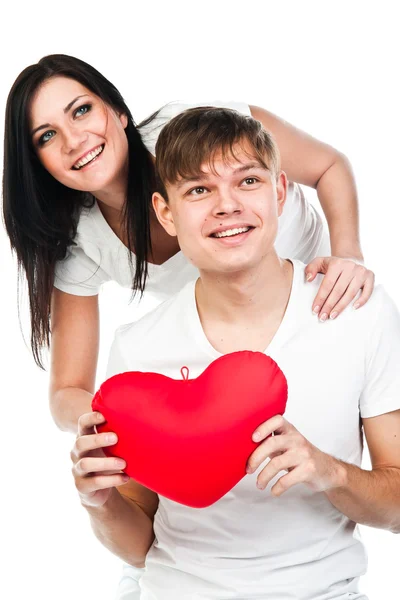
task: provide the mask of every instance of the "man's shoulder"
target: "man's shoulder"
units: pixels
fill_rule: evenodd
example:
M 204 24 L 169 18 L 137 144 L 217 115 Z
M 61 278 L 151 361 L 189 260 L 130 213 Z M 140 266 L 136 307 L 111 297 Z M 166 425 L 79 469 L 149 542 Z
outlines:
M 383 284 L 378 284 L 375 287 L 370 298 L 364 306 L 354 311 L 357 314 L 358 318 L 364 322 L 365 327 L 382 324 L 399 319 L 399 313 L 398 308 L 393 298 L 387 291 Z M 351 312 L 353 306 L 350 305 L 347 310 Z
M 151 310 L 138 320 L 122 325 L 116 330 L 115 337 L 118 342 L 123 345 L 133 345 L 140 351 L 144 346 L 148 347 L 154 344 L 154 349 L 158 348 L 162 345 L 171 344 L 171 336 L 178 335 L 179 330 L 184 330 L 184 323 L 183 323 L 185 308 L 190 300 L 191 295 L 194 294 L 194 281 L 190 281 L 176 294 L 163 302 L 155 308 Z
M 397 317 L 398 313 L 398 309 L 395 303 L 383 284 L 379 284 L 375 286 L 371 296 L 365 305 L 355 310 L 353 306 L 356 302 L 357 298 L 361 295 L 361 289 L 358 294 L 345 308 L 334 323 L 345 323 L 356 328 L 361 327 L 365 330 L 370 330 L 375 326 Z M 324 278 L 324 274 L 318 274 L 312 282 L 306 282 L 305 268 L 308 266 L 300 261 L 295 261 L 298 275 L 301 292 L 299 299 L 301 306 L 301 314 L 307 315 L 311 314 L 312 305 L 322 283 Z
M 362 329 L 366 333 L 391 321 L 398 318 L 398 309 L 393 299 L 387 291 L 383 284 L 377 284 L 374 288 L 369 300 L 361 307 L 354 310 L 354 305 L 359 297 L 361 296 L 362 290 L 360 290 L 356 297 L 346 306 L 335 322 L 339 323 L 341 322 L 344 327 L 348 327 L 350 331 Z M 313 287 L 310 297 L 311 303 L 316 295 L 323 279 L 323 275 L 319 275 L 312 283 L 310 287 Z

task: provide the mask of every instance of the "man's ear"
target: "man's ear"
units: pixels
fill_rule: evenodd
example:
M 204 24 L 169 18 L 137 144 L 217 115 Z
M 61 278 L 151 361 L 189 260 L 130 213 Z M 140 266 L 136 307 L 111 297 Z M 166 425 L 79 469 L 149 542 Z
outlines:
M 152 198 L 152 202 L 155 213 L 160 223 L 169 235 L 176 237 L 177 235 L 173 218 L 171 210 L 167 202 L 161 194 L 157 192 L 154 192 Z
M 286 200 L 288 183 L 286 174 L 281 170 L 277 177 L 276 186 L 277 193 L 278 213 L 278 217 L 281 216 Z

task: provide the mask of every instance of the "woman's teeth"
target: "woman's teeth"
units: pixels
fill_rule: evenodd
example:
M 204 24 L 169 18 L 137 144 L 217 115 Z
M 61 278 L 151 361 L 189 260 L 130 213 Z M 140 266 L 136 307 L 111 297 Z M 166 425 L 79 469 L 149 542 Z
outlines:
M 97 148 L 91 152 L 82 159 L 76 163 L 74 164 L 73 168 L 78 170 L 90 162 L 99 155 L 103 151 L 104 147 L 104 145 L 102 145 Z
M 214 236 L 215 237 L 219 238 L 237 235 L 241 233 L 247 232 L 250 228 L 251 227 L 244 227 L 242 228 L 238 228 L 222 231 L 224 232 L 215 233 Z

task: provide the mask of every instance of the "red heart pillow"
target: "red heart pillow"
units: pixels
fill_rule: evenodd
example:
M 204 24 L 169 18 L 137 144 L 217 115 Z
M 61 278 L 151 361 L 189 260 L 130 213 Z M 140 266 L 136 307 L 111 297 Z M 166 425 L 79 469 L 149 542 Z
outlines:
M 242 351 L 225 355 L 212 362 L 198 378 L 177 380 L 156 373 L 128 372 L 113 376 L 103 383 L 93 398 L 92 408 L 105 416 L 107 423 L 99 427 L 99 431 L 114 431 L 118 436 L 118 443 L 105 449 L 106 455 L 122 457 L 126 462 L 125 472 L 139 483 L 165 497 L 188 506 L 200 508 L 213 504 L 229 491 L 243 478 L 248 458 L 258 444 L 252 441 L 252 434 L 258 425 L 275 415 L 284 413 L 287 399 L 287 383 L 284 375 L 274 360 L 260 352 Z

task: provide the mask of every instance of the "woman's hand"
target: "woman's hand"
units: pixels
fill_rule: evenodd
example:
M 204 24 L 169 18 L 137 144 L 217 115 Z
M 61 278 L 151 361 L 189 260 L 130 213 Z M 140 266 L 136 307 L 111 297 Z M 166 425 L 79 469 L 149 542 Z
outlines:
M 362 293 L 354 305 L 355 309 L 359 308 L 365 304 L 369 299 L 373 291 L 375 277 L 373 272 L 365 268 L 361 263 L 354 259 L 346 258 L 332 257 L 318 257 L 308 264 L 305 270 L 307 281 L 312 282 L 318 273 L 325 274 L 317 294 L 314 300 L 312 308 L 314 314 L 319 315 L 320 320 L 324 321 L 329 318 L 334 319 L 344 310 L 357 295 L 362 288 Z
M 279 496 L 291 487 L 302 482 L 315 491 L 324 491 L 345 485 L 345 466 L 332 456 L 321 451 L 307 440 L 298 430 L 281 415 L 276 416 L 261 424 L 253 434 L 253 441 L 257 442 L 264 439 L 249 457 L 246 470 L 248 474 L 252 473 L 269 457 L 270 461 L 260 472 L 257 477 L 257 485 L 258 489 L 264 489 L 268 484 L 281 470 L 289 472 L 285 475 L 281 476 L 271 489 L 271 493 L 275 496 Z M 275 435 L 271 436 L 274 431 Z
M 101 448 L 116 444 L 117 438 L 116 433 L 95 433 L 95 426 L 105 422 L 104 416 L 97 412 L 82 414 L 78 422 L 78 432 L 75 443 L 71 452 L 71 457 L 73 464 L 72 472 L 75 480 L 75 484 L 81 499 L 81 503 L 85 506 L 102 506 L 108 499 L 113 488 L 121 485 L 129 481 L 129 476 L 120 471 L 126 467 L 126 462 L 122 459 L 106 456 Z

